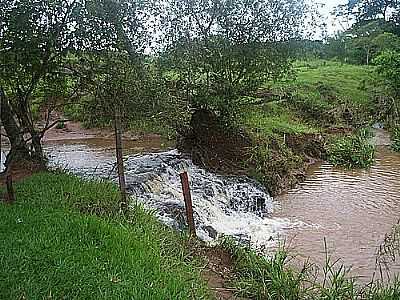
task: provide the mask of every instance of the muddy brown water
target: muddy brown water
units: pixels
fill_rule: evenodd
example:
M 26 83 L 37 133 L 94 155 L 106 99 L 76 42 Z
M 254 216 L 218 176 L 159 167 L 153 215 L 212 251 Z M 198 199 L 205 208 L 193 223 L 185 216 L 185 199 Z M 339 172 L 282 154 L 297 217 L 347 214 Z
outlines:
M 376 269 L 376 254 L 379 247 L 383 242 L 385 236 L 400 219 L 400 155 L 391 151 L 388 147 L 379 146 L 376 163 L 370 170 L 363 170 L 349 171 L 336 168 L 327 163 L 321 163 L 310 167 L 307 180 L 286 194 L 278 197 L 279 207 L 275 209 L 274 217 L 285 217 L 302 222 L 302 226 L 283 231 L 280 239 L 285 239 L 288 246 L 303 260 L 308 257 L 319 265 L 323 265 L 325 261 L 325 255 L 324 238 L 326 238 L 328 253 L 335 259 L 340 259 L 340 262 L 347 266 L 353 266 L 352 275 L 359 277 L 362 281 L 368 281 L 373 275 Z M 394 275 L 400 271 L 399 263 L 392 263 L 390 274 Z
M 307 180 L 294 189 L 276 199 L 273 214 L 268 217 L 274 220 L 286 219 L 297 226 L 284 226 L 278 227 L 279 235 L 281 241 L 285 240 L 290 249 L 298 256 L 298 262 L 307 258 L 321 266 L 325 260 L 324 238 L 326 238 L 329 254 L 335 259 L 340 257 L 340 262 L 348 266 L 353 266 L 352 275 L 357 276 L 363 281 L 368 281 L 373 275 L 376 270 L 376 255 L 378 247 L 382 244 L 385 236 L 400 219 L 400 154 L 395 153 L 386 146 L 389 141 L 386 133 L 377 131 L 378 150 L 376 164 L 369 170 L 348 171 L 336 168 L 327 163 L 320 163 L 310 167 Z M 70 169 L 78 169 L 85 173 L 92 172 L 101 163 L 112 164 L 114 155 L 113 140 L 101 138 L 80 139 L 47 141 L 45 147 L 51 161 L 69 165 Z M 159 151 L 172 148 L 173 144 L 167 141 L 155 138 L 135 141 L 128 141 L 124 143 L 125 155 Z M 400 272 L 400 264 L 392 263 L 390 275 Z
M 326 238 L 329 253 L 333 259 L 339 259 L 345 266 L 353 266 L 352 275 L 359 277 L 363 281 L 368 281 L 373 275 L 376 270 L 376 253 L 385 236 L 400 219 L 400 154 L 393 152 L 386 146 L 389 142 L 388 135 L 382 131 L 376 131 L 376 142 L 378 146 L 376 163 L 368 170 L 346 170 L 335 168 L 328 163 L 321 163 L 311 166 L 308 172 L 307 180 L 286 194 L 278 197 L 276 203 L 272 217 L 279 219 L 288 219 L 294 224 L 302 224 L 294 226 L 283 226 L 280 230 L 279 236 L 281 241 L 285 240 L 287 245 L 298 257 L 298 262 L 309 258 L 320 266 L 324 265 L 326 252 L 324 245 L 324 238 Z M 62 143 L 63 159 L 73 164 L 76 159 L 80 159 L 79 165 L 86 164 L 93 160 L 97 163 L 113 156 L 113 140 L 97 139 L 76 140 L 47 142 L 53 154 Z M 158 151 L 172 146 L 168 141 L 150 139 L 142 141 L 125 142 L 126 155 L 144 152 Z M 400 264 L 392 263 L 390 275 L 400 272 Z M 77 156 L 77 151 L 82 154 Z

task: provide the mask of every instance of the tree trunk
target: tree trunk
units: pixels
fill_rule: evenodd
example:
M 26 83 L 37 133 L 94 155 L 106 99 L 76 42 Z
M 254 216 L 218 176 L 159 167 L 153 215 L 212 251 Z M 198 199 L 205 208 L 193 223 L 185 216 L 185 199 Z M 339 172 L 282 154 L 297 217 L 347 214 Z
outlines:
M 41 139 L 40 135 L 36 132 L 32 132 L 34 133 L 31 133 L 32 141 L 32 145 L 31 156 L 33 160 L 42 165 L 46 164 L 45 163 L 44 155 L 43 152 L 43 148 L 41 143 Z
M 10 167 L 12 163 L 17 163 L 21 161 L 30 160 L 30 156 L 28 148 L 23 136 L 23 131 L 21 127 L 16 120 L 10 105 L 2 89 L 0 89 L 0 94 L 1 116 L 2 124 L 9 139 L 11 147 L 10 151 L 7 156 L 5 164 L 6 170 Z
M 115 105 L 115 134 L 116 150 L 117 166 L 119 182 L 120 191 L 121 195 L 120 204 L 120 208 L 123 213 L 126 213 L 128 208 L 127 204 L 126 185 L 124 170 L 123 159 L 122 144 L 121 113 L 119 105 Z

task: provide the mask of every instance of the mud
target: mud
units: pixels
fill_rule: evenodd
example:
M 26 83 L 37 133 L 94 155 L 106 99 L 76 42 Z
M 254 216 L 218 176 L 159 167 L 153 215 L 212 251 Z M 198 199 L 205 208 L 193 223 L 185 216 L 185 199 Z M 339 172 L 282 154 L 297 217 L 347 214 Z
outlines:
M 245 175 L 255 178 L 265 185 L 272 196 L 281 194 L 305 180 L 307 167 L 322 159 L 326 156 L 324 148 L 325 138 L 319 134 L 286 135 L 281 142 L 273 138 L 269 140 L 263 139 L 247 132 L 243 129 L 233 128 L 227 128 L 214 113 L 204 110 L 200 110 L 194 113 L 190 124 L 190 128 L 180 133 L 177 146 L 180 151 L 190 154 L 195 164 L 210 171 L 227 175 Z M 253 150 L 261 146 L 267 147 L 270 154 L 266 162 L 264 157 L 257 157 Z

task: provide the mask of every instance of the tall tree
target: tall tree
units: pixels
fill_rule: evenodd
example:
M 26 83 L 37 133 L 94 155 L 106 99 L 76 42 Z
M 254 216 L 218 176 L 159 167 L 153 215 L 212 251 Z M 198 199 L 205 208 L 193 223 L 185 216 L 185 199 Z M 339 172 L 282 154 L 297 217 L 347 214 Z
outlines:
M 389 21 L 394 11 L 398 10 L 400 7 L 400 2 L 397 0 L 349 0 L 347 4 L 344 7 L 348 12 L 356 17 L 357 21 L 366 20 L 382 19 L 386 21 Z
M 0 80 L 3 124 L 11 143 L 11 149 L 8 160 L 12 157 L 16 160 L 20 158 L 38 161 L 42 163 L 44 159 L 41 141 L 45 133 L 53 124 L 46 122 L 44 127 L 38 127 L 35 121 L 32 107 L 36 95 L 43 86 L 49 86 L 57 80 L 63 81 L 67 77 L 73 78 L 79 86 L 81 74 L 78 70 L 81 64 L 80 57 L 86 54 L 102 51 L 125 51 L 134 55 L 136 50 L 143 48 L 144 26 L 147 17 L 143 1 L 127 0 L 116 1 L 110 0 L 74 0 L 68 1 L 56 0 L 52 1 L 30 0 L 0 0 L 0 20 L 1 24 L 0 33 Z M 27 146 L 31 143 L 31 149 Z
M 163 54 L 168 69 L 177 75 L 186 92 L 186 98 L 192 107 L 211 109 L 223 115 L 231 115 L 235 111 L 234 107 L 240 103 L 244 96 L 248 95 L 266 81 L 280 76 L 286 73 L 290 65 L 290 49 L 288 41 L 302 38 L 307 20 L 313 20 L 308 17 L 309 8 L 303 0 L 280 0 L 276 1 L 256 0 L 202 0 L 198 1 L 188 0 L 181 1 L 169 0 L 166 5 L 168 14 L 161 20 L 165 30 L 166 43 Z

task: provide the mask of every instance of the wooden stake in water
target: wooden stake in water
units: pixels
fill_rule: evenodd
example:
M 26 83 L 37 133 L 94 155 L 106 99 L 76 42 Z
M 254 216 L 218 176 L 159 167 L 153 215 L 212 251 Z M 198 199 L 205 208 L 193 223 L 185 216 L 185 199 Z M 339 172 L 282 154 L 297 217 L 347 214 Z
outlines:
M 184 172 L 180 174 L 180 175 L 182 186 L 183 194 L 185 202 L 186 211 L 187 221 L 189 228 L 189 233 L 191 237 L 195 237 L 196 235 L 196 231 L 194 219 L 193 214 L 193 209 L 191 195 L 189 181 L 187 172 Z

